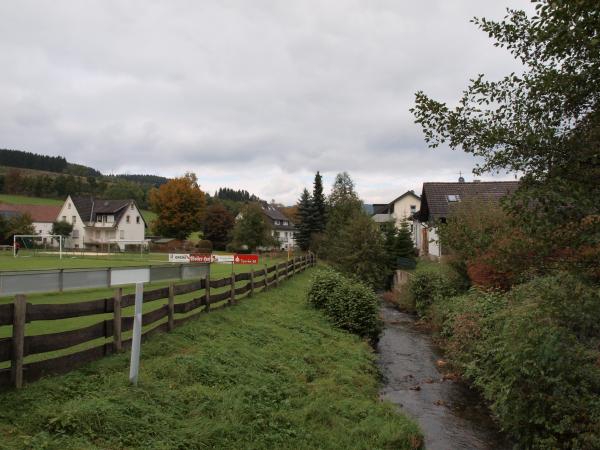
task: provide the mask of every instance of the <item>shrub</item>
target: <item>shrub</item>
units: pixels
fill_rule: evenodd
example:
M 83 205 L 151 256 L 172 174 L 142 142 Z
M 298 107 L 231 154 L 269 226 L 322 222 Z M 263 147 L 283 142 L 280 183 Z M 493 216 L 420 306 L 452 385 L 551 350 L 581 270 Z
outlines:
M 408 286 L 409 293 L 414 303 L 417 313 L 421 316 L 425 316 L 429 308 L 436 299 L 440 299 L 446 297 L 452 297 L 465 290 L 467 286 L 462 278 L 451 268 L 443 264 L 429 264 L 424 266 L 418 267 L 409 281 Z
M 204 239 L 198 241 L 195 246 L 197 248 L 199 252 L 206 253 L 211 253 L 213 249 L 212 241 Z
M 315 277 L 308 292 L 308 303 L 317 308 L 323 310 L 327 317 L 335 326 L 368 339 L 372 342 L 376 341 L 383 327 L 379 318 L 379 302 L 375 293 L 371 288 L 360 282 L 342 275 L 330 269 L 321 270 Z
M 441 333 L 446 339 L 446 347 L 453 361 L 484 395 L 502 426 L 516 438 L 521 448 L 600 448 L 600 323 L 600 293 L 596 287 L 587 285 L 571 275 L 561 274 L 536 279 L 513 288 L 509 293 L 487 292 L 472 290 L 468 294 L 452 298 L 436 298 L 430 313 L 441 323 Z

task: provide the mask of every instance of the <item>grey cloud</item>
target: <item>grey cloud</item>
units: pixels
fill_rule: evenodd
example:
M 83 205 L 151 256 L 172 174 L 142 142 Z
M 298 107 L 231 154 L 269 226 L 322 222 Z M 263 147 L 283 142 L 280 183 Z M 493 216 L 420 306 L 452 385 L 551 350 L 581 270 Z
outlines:
M 0 67 L 0 146 L 61 155 L 73 161 L 94 166 L 106 172 L 147 172 L 173 176 L 188 170 L 197 171 L 208 190 L 224 185 L 248 189 L 262 196 L 292 203 L 317 169 L 332 179 L 336 171 L 349 170 L 367 200 L 382 197 L 409 186 L 418 189 L 423 180 L 469 171 L 475 161 L 467 155 L 446 149 L 428 150 L 408 110 L 418 89 L 453 103 L 470 77 L 482 71 L 495 77 L 518 68 L 506 53 L 496 48 L 468 20 L 474 15 L 502 17 L 505 6 L 524 6 L 517 0 L 502 2 L 480 0 L 409 2 L 382 0 L 352 3 L 341 1 L 252 1 L 199 2 L 184 0 L 168 2 L 84 0 L 76 2 L 61 0 L 50 3 L 26 1 L 0 3 Z

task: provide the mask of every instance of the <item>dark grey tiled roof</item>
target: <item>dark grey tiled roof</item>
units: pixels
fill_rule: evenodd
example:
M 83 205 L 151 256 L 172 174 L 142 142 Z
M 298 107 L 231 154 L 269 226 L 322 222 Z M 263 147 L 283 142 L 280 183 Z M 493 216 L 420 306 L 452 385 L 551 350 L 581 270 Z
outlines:
M 474 199 L 497 202 L 503 197 L 516 191 L 519 185 L 519 181 L 499 181 L 495 182 L 428 182 L 423 184 L 423 190 L 421 198 L 421 208 L 417 216 L 419 220 L 423 221 L 440 219 L 448 216 L 450 205 L 453 203 L 448 200 L 449 195 L 459 196 L 460 202 L 469 199 Z
M 83 221 L 88 222 L 95 222 L 97 214 L 113 214 L 115 217 L 115 226 L 126 212 L 128 207 L 131 203 L 135 203 L 133 199 L 111 200 L 100 199 L 87 196 L 71 197 L 74 205 Z M 144 221 L 144 219 L 140 211 L 140 215 Z

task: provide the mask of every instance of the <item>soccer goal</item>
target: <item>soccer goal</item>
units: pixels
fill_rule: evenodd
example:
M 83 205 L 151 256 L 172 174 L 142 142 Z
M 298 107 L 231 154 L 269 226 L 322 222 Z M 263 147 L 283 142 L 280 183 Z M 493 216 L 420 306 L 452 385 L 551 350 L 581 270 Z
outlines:
M 54 241 L 57 240 L 59 245 L 58 249 L 59 251 L 59 258 L 62 259 L 63 253 L 63 242 L 64 238 L 62 235 L 46 234 L 34 234 L 26 235 L 14 235 L 13 240 L 13 256 L 17 257 L 21 249 L 28 250 L 33 250 L 34 254 L 40 250 L 54 249 Z

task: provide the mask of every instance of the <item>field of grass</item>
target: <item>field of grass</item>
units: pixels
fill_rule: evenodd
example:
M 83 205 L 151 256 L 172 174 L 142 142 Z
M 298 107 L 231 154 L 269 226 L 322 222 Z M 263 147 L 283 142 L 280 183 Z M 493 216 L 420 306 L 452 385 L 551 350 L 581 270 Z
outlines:
M 167 334 L 156 335 L 143 344 L 139 386 L 131 387 L 128 383 L 129 354 L 114 355 L 64 376 L 47 378 L 27 386 L 22 390 L 0 394 L 0 449 L 42 448 L 55 449 L 165 449 L 169 448 L 192 449 L 262 449 L 266 448 L 311 449 L 355 448 L 360 449 L 416 449 L 422 441 L 417 426 L 404 416 L 397 414 L 392 406 L 378 400 L 378 379 L 371 347 L 352 335 L 333 329 L 320 314 L 304 305 L 311 270 L 283 283 L 281 287 L 243 301 L 237 306 L 205 315 Z
M 35 205 L 62 205 L 64 202 L 64 200 L 54 199 L 48 198 L 32 197 L 17 195 L 0 194 L 0 203 L 14 204 Z M 149 226 L 156 218 L 156 213 L 148 210 L 140 210 L 143 216 Z

